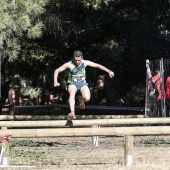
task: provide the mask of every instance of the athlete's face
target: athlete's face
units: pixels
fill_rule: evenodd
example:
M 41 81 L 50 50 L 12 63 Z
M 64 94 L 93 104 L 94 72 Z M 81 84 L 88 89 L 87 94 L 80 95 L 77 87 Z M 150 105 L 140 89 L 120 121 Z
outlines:
M 77 66 L 79 66 L 82 60 L 82 56 L 76 56 L 74 57 L 73 58 L 74 64 Z

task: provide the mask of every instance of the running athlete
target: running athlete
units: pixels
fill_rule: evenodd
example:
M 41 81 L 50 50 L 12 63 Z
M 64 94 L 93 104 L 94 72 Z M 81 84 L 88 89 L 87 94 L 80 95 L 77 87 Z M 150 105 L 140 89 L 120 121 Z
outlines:
M 76 119 L 75 110 L 75 96 L 77 91 L 80 90 L 81 96 L 79 96 L 79 105 L 81 109 L 85 109 L 85 102 L 88 102 L 90 99 L 90 91 L 86 82 L 86 69 L 85 71 L 86 66 L 88 66 L 100 69 L 108 73 L 111 78 L 115 77 L 114 76 L 114 72 L 99 64 L 92 62 L 88 60 L 84 60 L 83 57 L 83 56 L 81 51 L 75 51 L 73 54 L 73 59 L 70 61 L 64 64 L 58 68 L 54 71 L 54 85 L 55 87 L 60 86 L 60 83 L 58 81 L 58 74 L 63 71 L 67 69 L 69 69 L 68 78 L 68 89 L 69 97 L 68 101 L 70 109 L 70 113 L 68 115 L 68 119 Z

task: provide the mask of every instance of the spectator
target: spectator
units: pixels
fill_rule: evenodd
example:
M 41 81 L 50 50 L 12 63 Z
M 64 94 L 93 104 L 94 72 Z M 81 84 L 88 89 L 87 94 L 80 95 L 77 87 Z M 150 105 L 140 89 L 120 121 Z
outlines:
M 162 117 L 161 104 L 161 87 L 160 72 L 159 70 L 156 70 L 154 75 L 150 80 L 148 83 L 148 91 L 152 85 L 153 87 L 153 83 L 155 83 L 155 87 L 156 89 L 155 93 L 151 98 L 151 96 L 149 93 L 150 97 L 150 114 L 157 117 Z
M 169 76 L 166 81 L 166 87 L 165 92 L 166 100 L 167 112 L 167 116 L 170 116 L 170 112 L 169 114 L 170 110 L 170 76 Z
M 14 104 L 12 96 L 12 81 L 8 80 L 1 88 L 1 92 L 0 107 L 0 114 L 2 114 L 2 109 L 4 106 L 8 106 L 9 108 L 13 107 Z

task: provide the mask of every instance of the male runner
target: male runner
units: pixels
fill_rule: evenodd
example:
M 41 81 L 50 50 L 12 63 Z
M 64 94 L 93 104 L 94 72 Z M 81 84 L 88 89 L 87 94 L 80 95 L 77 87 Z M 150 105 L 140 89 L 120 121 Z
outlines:
M 64 64 L 58 68 L 54 71 L 54 86 L 56 87 L 60 85 L 60 84 L 57 79 L 58 79 L 58 74 L 63 71 L 67 69 L 69 69 L 68 80 L 68 88 L 69 98 L 68 100 L 70 108 L 70 112 L 68 115 L 68 119 L 76 119 L 75 112 L 75 96 L 77 91 L 80 90 L 81 95 L 79 98 L 79 105 L 81 109 L 85 109 L 85 102 L 88 102 L 90 99 L 90 91 L 87 85 L 88 85 L 86 82 L 86 69 L 85 71 L 86 66 L 88 66 L 100 69 L 108 73 L 111 78 L 115 77 L 114 76 L 114 72 L 99 64 L 92 62 L 88 60 L 84 60 L 83 57 L 82 52 L 80 51 L 75 51 L 73 54 L 73 59 L 70 61 Z

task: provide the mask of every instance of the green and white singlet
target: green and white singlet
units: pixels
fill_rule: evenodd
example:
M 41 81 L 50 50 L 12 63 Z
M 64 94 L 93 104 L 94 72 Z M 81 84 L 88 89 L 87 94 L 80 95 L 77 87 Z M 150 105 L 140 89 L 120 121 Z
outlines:
M 82 82 L 86 83 L 86 72 L 85 67 L 84 60 L 82 60 L 79 66 L 77 66 L 72 62 L 74 61 L 70 61 L 71 65 L 71 69 L 69 70 L 68 77 L 68 83 L 75 82 Z

